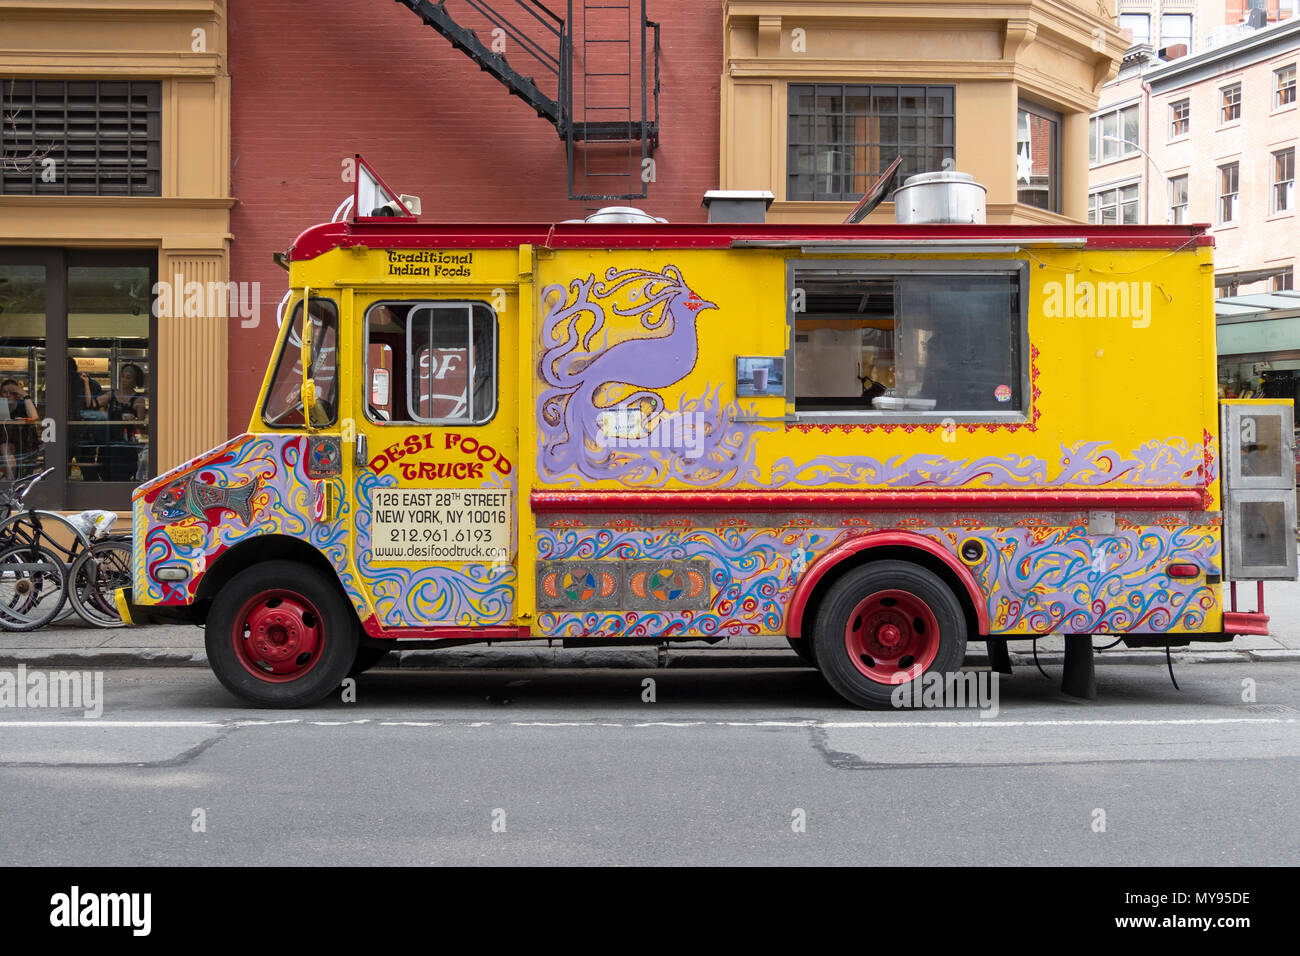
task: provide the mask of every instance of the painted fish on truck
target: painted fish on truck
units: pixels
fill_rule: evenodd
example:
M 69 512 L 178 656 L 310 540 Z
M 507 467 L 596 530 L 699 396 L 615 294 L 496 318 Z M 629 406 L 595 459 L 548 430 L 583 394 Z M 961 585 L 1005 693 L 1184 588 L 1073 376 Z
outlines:
M 153 481 L 135 501 L 134 532 L 146 545 L 136 551 L 135 586 L 152 604 L 178 606 L 193 603 L 202 574 L 231 548 L 266 535 L 285 535 L 310 544 L 326 556 L 363 622 L 373 617 L 385 628 L 432 622 L 454 624 L 503 620 L 512 612 L 515 571 L 510 563 L 415 567 L 372 564 L 369 559 L 370 498 L 373 488 L 394 486 L 395 477 L 361 471 L 351 495 L 344 494 L 342 478 L 310 478 L 305 457 L 310 441 L 306 436 L 241 435 L 199 460 Z M 318 520 L 313 513 L 329 481 L 340 510 L 328 520 Z M 179 582 L 158 577 L 160 569 L 184 569 L 186 575 Z M 375 599 L 372 606 L 357 581 L 370 581 Z

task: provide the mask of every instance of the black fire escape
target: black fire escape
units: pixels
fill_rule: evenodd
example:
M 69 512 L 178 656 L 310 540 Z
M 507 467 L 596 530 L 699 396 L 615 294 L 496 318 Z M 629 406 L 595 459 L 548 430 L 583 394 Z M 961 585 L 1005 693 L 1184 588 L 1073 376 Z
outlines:
M 653 175 L 653 152 L 659 144 L 659 24 L 645 19 L 645 0 L 568 0 L 564 18 L 537 0 L 396 0 L 413 12 L 555 127 L 566 148 L 570 199 L 597 202 L 646 198 Z M 537 77 L 521 72 L 510 60 L 533 71 Z M 491 38 L 479 36 L 485 29 Z

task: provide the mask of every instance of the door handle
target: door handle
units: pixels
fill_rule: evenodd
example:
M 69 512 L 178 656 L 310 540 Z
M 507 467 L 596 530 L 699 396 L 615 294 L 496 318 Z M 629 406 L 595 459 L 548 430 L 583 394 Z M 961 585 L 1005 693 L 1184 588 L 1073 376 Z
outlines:
M 367 436 L 363 433 L 357 433 L 356 438 L 354 456 L 354 463 L 359 466 L 363 466 L 368 463 L 367 442 Z

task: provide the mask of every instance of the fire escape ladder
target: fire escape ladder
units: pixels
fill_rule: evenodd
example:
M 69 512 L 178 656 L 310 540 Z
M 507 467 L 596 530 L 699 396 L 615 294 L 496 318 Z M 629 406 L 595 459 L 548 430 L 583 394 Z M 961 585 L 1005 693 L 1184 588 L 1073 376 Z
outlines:
M 556 78 L 559 96 L 549 96 L 532 76 L 522 74 L 511 65 L 503 53 L 496 52 L 478 36 L 477 32 L 457 21 L 447 9 L 445 0 L 395 0 L 407 7 L 450 42 L 452 46 L 476 62 L 480 68 L 502 83 L 512 95 L 520 97 L 542 117 L 562 130 L 567 123 L 561 104 L 564 79 L 561 75 L 565 44 L 565 21 L 537 0 L 513 0 L 513 4 L 529 17 L 520 24 L 512 20 L 486 0 L 463 0 L 463 5 L 491 24 L 495 42 L 498 38 L 536 62 L 538 68 Z
M 659 144 L 659 24 L 645 19 L 645 0 L 567 0 L 567 20 L 537 0 L 395 0 L 405 6 L 554 126 L 566 147 L 569 199 L 588 201 L 644 199 L 653 176 L 652 153 Z M 519 71 L 507 58 L 506 51 L 519 63 L 529 59 L 540 80 Z M 485 42 L 467 23 L 491 30 L 492 40 Z M 582 22 L 574 22 L 576 4 Z M 455 16 L 447 7 L 455 2 Z
M 567 134 L 570 199 L 593 201 L 644 199 L 653 176 L 650 159 L 659 139 L 658 95 L 659 91 L 659 25 L 645 18 L 645 0 L 580 0 L 581 23 L 573 23 L 574 0 L 569 0 L 569 61 L 565 88 L 569 97 L 567 113 L 574 119 Z M 577 69 L 572 64 L 575 43 L 582 53 Z M 652 32 L 653 45 L 647 45 Z

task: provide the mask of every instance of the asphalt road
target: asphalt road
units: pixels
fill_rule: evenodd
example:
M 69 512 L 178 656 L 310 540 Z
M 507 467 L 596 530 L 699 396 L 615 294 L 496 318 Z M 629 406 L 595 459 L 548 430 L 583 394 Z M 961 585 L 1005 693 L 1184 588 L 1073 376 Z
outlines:
M 1175 691 L 1162 667 L 1099 667 L 1100 701 L 1072 701 L 1030 669 L 1000 682 L 999 716 L 983 719 L 974 711 L 865 712 L 845 707 L 812 671 L 796 669 L 376 672 L 361 677 L 355 704 L 332 701 L 307 712 L 260 711 L 240 707 L 204 670 L 155 668 L 107 670 L 104 716 L 90 720 L 72 711 L 0 710 L 0 865 L 237 864 L 1101 864 L 1295 864 L 1300 858 L 1296 779 L 1300 777 L 1300 668 L 1292 663 L 1184 665 Z M 642 701 L 645 678 L 654 678 L 655 703 Z M 1255 703 L 1242 702 L 1245 680 L 1254 681 Z

